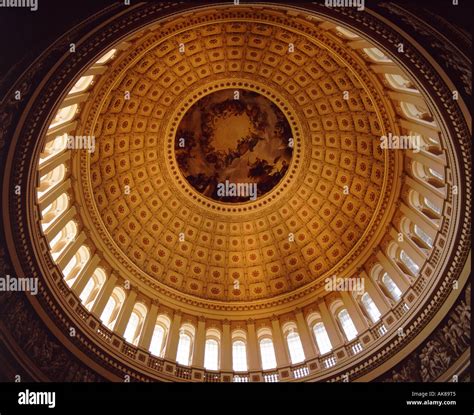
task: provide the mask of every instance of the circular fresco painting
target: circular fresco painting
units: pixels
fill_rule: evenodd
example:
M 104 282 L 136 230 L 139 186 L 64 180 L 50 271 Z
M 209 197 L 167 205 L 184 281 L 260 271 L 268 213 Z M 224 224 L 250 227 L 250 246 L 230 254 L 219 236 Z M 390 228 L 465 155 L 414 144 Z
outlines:
M 289 167 L 293 152 L 293 141 L 291 128 L 284 114 L 273 102 L 256 92 L 244 90 L 220 90 L 204 97 L 195 103 L 187 112 L 181 121 L 176 135 L 175 148 L 176 159 L 181 172 L 192 187 L 205 196 L 224 203 L 241 203 L 255 200 L 273 189 L 282 179 Z

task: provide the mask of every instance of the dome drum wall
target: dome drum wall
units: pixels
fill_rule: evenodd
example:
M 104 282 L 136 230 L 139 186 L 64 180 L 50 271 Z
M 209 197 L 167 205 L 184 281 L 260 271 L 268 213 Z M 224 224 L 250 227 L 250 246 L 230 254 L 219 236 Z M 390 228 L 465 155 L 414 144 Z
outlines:
M 37 310 L 48 309 L 59 301 L 63 315 L 48 311 L 64 330 L 80 316 L 78 341 L 92 357 L 91 348 L 98 346 L 119 359 L 108 370 L 119 375 L 126 366 L 134 368 L 135 379 L 198 380 L 199 373 L 209 381 L 214 375 L 174 364 L 181 353 L 179 327 L 186 324 L 195 329 L 188 334 L 196 340 L 205 338 L 205 329 L 211 328 L 222 333 L 221 345 L 230 348 L 231 334 L 242 330 L 252 348 L 259 330 L 270 327 L 287 339 L 286 326 L 295 324 L 307 363 L 281 365 L 285 352 L 274 338 L 279 380 L 294 380 L 311 375 L 313 379 L 341 379 L 343 373 L 360 376 L 369 370 L 364 361 L 384 348 L 398 351 L 421 330 L 425 313 L 434 314 L 449 293 L 445 286 L 460 275 L 464 259 L 452 260 L 455 250 L 467 244 L 468 227 L 456 234 L 455 222 L 468 226 L 458 200 L 448 191 L 441 221 L 428 256 L 410 242 L 402 246 L 412 259 L 423 258 L 418 279 L 410 277 L 409 261 L 391 276 L 403 275 L 397 283 L 406 285 L 402 301 L 392 307 L 388 300 L 373 299 L 387 310 L 379 324 L 371 325 L 351 296 L 325 292 L 326 277 L 364 275 L 364 279 L 371 278 L 374 267 L 385 260 L 398 236 L 399 214 L 417 189 L 424 190 L 414 183 L 406 161 L 395 151 L 375 152 L 380 136 L 391 133 L 401 135 L 408 122 L 394 121 L 398 104 L 393 104 L 376 74 L 369 72 L 363 59 L 332 32 L 313 29 L 321 17 L 328 18 L 327 10 L 295 11 L 296 17 L 290 19 L 275 5 L 259 11 L 229 7 L 195 10 L 173 31 L 173 20 L 127 38 L 103 75 L 94 79 L 88 99 L 78 114 L 75 136 L 96 136 L 97 152 L 76 152 L 64 158 L 71 183 L 67 193 L 78 214 L 73 216 L 79 226 L 74 244 L 86 247 L 91 263 L 84 260 L 86 271 L 69 267 L 68 249 L 53 262 L 43 233 L 37 229 L 46 202 L 28 219 L 28 232 L 20 231 L 15 238 L 26 259 L 38 256 L 41 262 L 17 265 L 44 277 Z M 188 107 L 212 90 L 228 88 L 254 90 L 272 99 L 288 118 L 296 141 L 290 168 L 280 183 L 257 201 L 234 205 L 219 203 L 203 197 L 179 175 L 173 149 L 177 128 Z M 335 319 L 345 305 L 361 338 L 340 343 L 330 355 L 320 356 L 306 325 L 315 312 L 328 324 L 325 312 L 334 316 L 333 327 L 325 327 L 331 343 L 345 332 L 344 320 Z M 442 132 L 441 143 L 446 156 L 447 185 L 466 181 L 452 138 L 463 134 L 452 129 L 453 122 L 444 122 L 443 105 L 434 98 L 428 105 Z M 77 300 L 82 275 L 94 267 L 101 267 L 108 277 L 89 314 Z M 117 313 L 113 332 L 100 325 L 97 304 L 106 305 L 105 291 L 129 284 L 134 287 Z M 165 354 L 158 359 L 148 354 L 144 338 L 151 339 L 152 328 L 144 310 L 152 316 L 167 315 L 170 322 Z M 344 189 L 342 178 L 354 182 L 355 199 L 363 209 L 351 218 L 349 209 L 320 184 L 331 184 L 333 189 Z M 137 316 L 136 334 L 143 330 L 137 345 L 124 343 L 122 335 L 130 336 L 125 315 L 132 312 L 135 303 L 147 304 Z M 230 32 L 225 37 L 229 47 L 215 46 L 223 58 L 198 50 L 208 41 L 219 40 L 219 27 Z M 277 42 L 295 42 L 296 53 L 274 70 L 271 59 L 283 55 Z M 337 73 L 344 73 L 357 99 L 355 104 L 335 99 L 342 92 Z M 199 48 L 181 56 L 166 48 L 173 36 Z M 310 66 L 298 64 L 298 56 L 305 56 L 298 46 L 308 46 L 307 64 L 316 56 L 313 68 L 328 71 L 311 76 Z M 438 96 L 429 84 L 412 74 L 424 98 Z M 352 28 L 363 26 L 350 12 L 335 14 Z M 331 168 L 331 155 L 342 161 L 346 156 L 354 169 Z M 232 380 L 232 367 L 222 358 L 220 381 Z M 397 339 L 395 328 L 401 326 L 409 328 L 406 340 Z M 351 231 L 338 230 L 337 214 L 346 228 L 353 227 L 352 238 L 341 244 Z M 304 76 L 319 88 L 312 101 Z M 292 233 L 296 240 L 285 258 L 285 240 Z M 394 45 L 398 35 L 383 26 L 388 41 Z M 198 342 L 194 342 L 193 360 L 203 358 Z M 21 220 L 11 208 L 13 226 L 25 227 Z M 248 371 L 261 371 L 250 353 Z M 234 375 L 234 379 L 263 380 L 263 376 Z M 35 199 L 36 184 L 29 183 L 30 201 Z M 30 171 L 35 168 L 41 147 L 37 147 Z M 318 240 L 323 225 L 332 230 Z M 164 61 L 169 72 L 161 73 L 160 61 Z M 206 55 L 207 65 L 200 65 L 198 57 Z M 436 93 L 445 88 L 437 79 Z M 180 246 L 177 234 L 183 232 L 185 237 Z M 258 54 L 252 59 L 243 59 L 252 51 Z M 63 280 L 64 268 L 73 277 Z M 319 200 L 312 205 L 311 196 L 319 194 Z M 235 296 L 235 280 L 242 296 Z M 360 126 L 353 135 L 349 125 Z M 307 272 L 300 272 L 299 264 L 305 264 Z M 339 251 L 332 261 L 326 255 Z M 31 247 L 26 235 L 34 235 Z M 331 119 L 328 110 L 340 115 Z M 354 138 L 345 144 L 340 137 Z M 382 327 L 392 331 L 384 337 Z M 307 246 L 315 238 L 319 245 Z M 411 59 L 420 59 L 413 50 Z M 401 65 L 409 73 L 410 64 Z M 131 100 L 123 98 L 131 91 Z M 156 61 L 146 61 L 152 54 Z

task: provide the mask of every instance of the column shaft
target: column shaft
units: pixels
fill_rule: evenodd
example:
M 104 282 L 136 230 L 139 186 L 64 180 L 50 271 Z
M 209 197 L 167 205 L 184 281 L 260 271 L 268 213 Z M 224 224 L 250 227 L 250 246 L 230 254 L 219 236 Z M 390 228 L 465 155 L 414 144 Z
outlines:
M 196 337 L 194 342 L 193 361 L 193 366 L 200 368 L 204 368 L 205 353 L 206 331 L 206 324 L 205 320 L 200 318 L 198 322 L 196 333 Z
M 181 320 L 182 318 L 181 313 L 177 312 L 173 315 L 173 320 L 171 325 L 166 348 L 165 355 L 166 359 L 175 361 L 177 356 L 177 352 L 179 340 L 181 324 Z
M 222 340 L 221 361 L 220 367 L 221 371 L 228 372 L 232 371 L 232 346 L 230 328 L 230 323 L 224 322 L 222 326 Z
M 351 293 L 346 291 L 342 291 L 341 296 L 345 306 L 350 316 L 359 335 L 365 331 L 368 327 L 367 321 L 360 310 L 353 297 Z
M 309 330 L 307 323 L 301 310 L 300 310 L 295 313 L 296 318 L 296 322 L 299 334 L 302 344 L 305 355 L 305 360 L 310 360 L 315 358 L 317 354 L 316 351 L 316 347 L 312 337 Z
M 107 279 L 105 283 L 100 291 L 94 304 L 91 310 L 91 312 L 96 318 L 100 318 L 105 307 L 116 285 L 117 281 L 117 277 L 115 274 L 111 274 Z
M 140 347 L 146 350 L 149 350 L 156 323 L 158 311 L 158 306 L 153 302 L 147 314 L 139 341 L 139 347 Z
M 277 364 L 278 367 L 282 367 L 290 365 L 289 358 L 286 346 L 284 341 L 282 332 L 280 322 L 278 318 L 272 318 L 272 332 L 273 342 Z
M 317 304 L 321 315 L 322 319 L 333 349 L 340 347 L 344 342 L 342 335 L 339 330 L 335 322 L 333 317 L 328 308 L 324 300 Z
M 397 269 L 385 255 L 382 251 L 378 251 L 376 255 L 377 259 L 379 260 L 381 265 L 384 270 L 396 284 L 402 292 L 402 293 L 406 291 L 410 285 L 406 277 L 402 274 L 400 270 Z
M 380 291 L 380 289 L 372 280 L 368 274 L 364 271 L 361 275 L 365 278 L 364 279 L 365 290 L 369 295 L 372 299 L 380 312 L 383 315 L 390 310 L 390 305 L 389 303 Z
M 101 259 L 96 254 L 92 258 L 81 271 L 77 277 L 72 284 L 71 288 L 78 296 L 80 295 L 95 271 Z
M 134 290 L 130 290 L 121 308 L 115 324 L 114 326 L 114 330 L 119 336 L 123 336 L 125 332 L 128 323 L 135 304 L 138 293 Z
M 252 322 L 247 322 L 247 337 L 248 335 L 247 344 L 248 366 L 249 371 L 253 371 L 260 370 L 261 366 L 260 363 L 256 332 L 255 328 L 255 324 Z

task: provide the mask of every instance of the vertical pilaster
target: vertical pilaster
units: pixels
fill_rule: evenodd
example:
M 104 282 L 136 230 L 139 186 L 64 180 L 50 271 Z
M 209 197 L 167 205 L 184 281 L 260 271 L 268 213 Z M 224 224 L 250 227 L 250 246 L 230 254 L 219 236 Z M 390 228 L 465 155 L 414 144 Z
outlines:
M 221 371 L 228 372 L 232 371 L 232 345 L 230 327 L 230 323 L 228 320 L 224 320 L 222 327 L 222 343 L 221 358 L 220 367 Z
M 365 318 L 362 314 L 355 301 L 351 293 L 346 291 L 341 291 L 341 296 L 345 306 L 351 318 L 358 333 L 359 334 L 363 333 L 369 327 Z
M 115 324 L 114 326 L 114 330 L 117 335 L 122 336 L 124 335 L 127 325 L 134 307 L 138 293 L 135 289 L 130 289 L 128 294 L 121 308 Z
M 176 311 L 174 314 L 172 323 L 171 324 L 170 330 L 166 347 L 165 357 L 166 359 L 175 361 L 177 356 L 177 351 L 178 347 L 181 324 L 182 315 L 180 311 Z
M 248 363 L 248 367 L 249 371 L 253 371 L 260 370 L 261 364 L 260 366 L 259 353 L 255 325 L 254 321 L 250 318 L 247 322 L 247 345 Z
M 278 367 L 283 367 L 289 365 L 289 357 L 284 342 L 283 335 L 281 327 L 280 322 L 277 316 L 273 316 L 271 321 L 272 323 L 272 334 L 274 347 L 275 351 L 275 355 Z
M 91 312 L 96 318 L 100 318 L 105 307 L 117 283 L 117 276 L 112 273 L 107 279 L 105 283 L 100 291 L 94 304 L 92 308 Z
M 196 336 L 194 344 L 193 359 L 193 366 L 199 368 L 203 368 L 204 366 L 205 353 L 206 331 L 206 322 L 204 317 L 200 316 L 199 318 L 196 332 Z
M 333 317 L 328 308 L 326 303 L 323 298 L 318 304 L 318 306 L 322 320 L 331 343 L 333 349 L 337 348 L 344 344 L 344 341 L 342 335 L 339 330 L 335 322 Z
M 154 301 L 151 305 L 146 317 L 141 335 L 139 341 L 139 347 L 144 349 L 149 350 L 156 323 L 158 314 L 158 305 L 159 305 L 158 301 Z
M 316 358 L 316 348 L 312 337 L 309 331 L 308 325 L 304 317 L 303 313 L 301 309 L 296 309 L 295 315 L 298 332 L 301 340 L 305 356 L 305 360 L 310 360 Z

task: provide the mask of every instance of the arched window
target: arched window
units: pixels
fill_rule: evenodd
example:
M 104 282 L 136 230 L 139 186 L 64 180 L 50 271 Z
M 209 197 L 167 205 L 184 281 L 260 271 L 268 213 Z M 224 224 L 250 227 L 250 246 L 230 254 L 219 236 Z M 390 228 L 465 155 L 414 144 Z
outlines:
M 344 333 L 348 341 L 350 341 L 357 337 L 358 333 L 348 312 L 345 308 L 338 313 L 338 318 Z
M 404 217 L 400 223 L 400 230 L 406 235 L 419 247 L 423 249 L 428 249 L 432 247 L 432 241 L 430 237 L 420 228 L 416 225 L 408 218 Z
M 444 189 L 446 185 L 445 180 L 444 170 L 439 170 L 431 168 L 427 168 L 426 171 L 426 178 L 427 183 L 434 187 L 438 189 L 442 189 L 442 190 L 444 194 Z
M 78 276 L 89 260 L 90 258 L 90 250 L 84 245 L 82 245 L 64 268 L 63 271 L 64 278 L 67 284 L 71 287 Z
M 65 250 L 75 238 L 78 232 L 77 226 L 75 222 L 71 220 L 65 226 L 50 242 L 50 249 L 52 258 L 56 261 Z
M 286 337 L 287 343 L 291 361 L 292 364 L 296 364 L 305 361 L 305 356 L 302 344 L 299 335 L 294 329 L 290 329 L 290 330 Z
M 445 182 L 444 169 L 441 165 L 437 166 L 437 169 L 430 167 L 425 166 L 425 165 L 418 161 L 412 161 L 412 171 L 414 176 L 417 180 L 428 184 L 439 191 L 444 193 Z
M 69 94 L 73 94 L 82 92 L 86 90 L 91 84 L 94 78 L 93 74 L 88 76 L 84 76 L 79 79 L 70 91 Z
M 438 137 L 425 136 L 421 136 L 424 143 L 422 150 L 435 155 L 435 156 L 439 156 L 443 154 L 443 150 L 441 146 L 441 143 Z
M 260 339 L 259 344 L 261 360 L 262 368 L 263 370 L 267 370 L 276 368 L 277 366 L 274 347 L 272 339 L 268 337 Z
M 419 226 L 415 224 L 410 220 L 408 218 L 404 217 L 401 222 L 401 230 L 419 247 L 423 249 L 429 249 L 433 247 L 433 241 L 431 237 Z
M 438 216 L 440 216 L 442 212 L 442 208 L 436 204 L 434 203 L 429 199 L 425 197 L 424 198 L 424 203 L 426 207 L 432 211 Z
M 439 135 L 439 133 L 435 134 L 426 135 L 426 133 L 422 133 L 416 129 L 407 129 L 407 135 L 412 136 L 417 136 L 421 137 L 421 153 L 428 153 L 435 156 L 439 158 L 441 163 L 441 157 L 444 153 L 441 145 L 441 141 Z
M 233 371 L 247 371 L 248 369 L 247 362 L 247 358 L 246 343 L 242 340 L 234 340 L 232 346 Z
M 400 106 L 403 112 L 406 117 L 415 121 L 421 124 L 427 125 L 431 127 L 436 126 L 434 119 L 427 108 L 423 108 L 417 105 L 411 103 L 405 102 L 400 102 Z
M 434 177 L 443 182 L 445 181 L 445 178 L 444 171 L 441 170 L 437 170 L 432 168 L 428 168 L 428 172 Z
M 156 324 L 154 330 L 151 341 L 150 345 L 150 349 L 149 349 L 152 354 L 156 356 L 162 356 L 162 348 L 164 340 L 165 334 L 165 330 L 162 325 L 158 324 Z
M 406 266 L 409 270 L 412 276 L 417 276 L 419 271 L 419 267 L 408 255 L 404 250 L 400 250 L 400 259 Z
M 40 178 L 40 185 L 37 190 L 38 198 L 41 198 L 48 192 L 61 182 L 65 178 L 66 174 L 66 168 L 64 164 L 60 164 L 60 165 L 56 167 L 51 171 Z
M 110 328 L 109 325 L 110 320 L 113 313 L 117 305 L 117 300 L 112 296 L 111 296 L 108 301 L 105 307 L 101 316 L 101 319 L 104 324 Z
M 78 105 L 74 104 L 63 108 L 58 111 L 49 128 L 51 129 L 59 126 L 64 124 L 73 119 L 78 109 Z
M 386 251 L 388 257 L 392 259 L 393 261 L 403 273 L 411 278 L 415 279 L 419 274 L 420 266 L 407 254 L 405 250 L 401 248 L 398 244 L 392 241 Z M 406 221 L 402 221 L 402 226 L 406 224 Z M 408 247 L 410 245 L 405 245 Z
M 364 293 L 361 298 L 361 302 L 363 305 L 372 322 L 375 323 L 380 319 L 381 315 L 380 311 L 379 310 L 374 302 L 368 293 Z
M 401 91 L 418 92 L 414 85 L 410 80 L 403 76 L 396 74 L 385 74 L 385 77 L 392 88 L 396 90 Z
M 332 349 L 332 345 L 323 322 L 319 322 L 313 325 L 313 332 L 321 355 L 322 355 L 331 351 Z
M 431 237 L 425 232 L 424 232 L 422 228 L 415 224 L 413 228 L 414 230 L 415 235 L 419 237 L 429 248 L 432 248 L 433 246 L 433 241 Z
M 104 54 L 96 63 L 97 64 L 102 65 L 114 58 L 117 51 L 116 49 L 111 49 L 111 50 Z
M 190 364 L 191 344 L 192 343 L 190 335 L 184 332 L 180 333 L 177 355 L 177 362 L 180 364 L 188 366 Z
M 209 370 L 218 370 L 219 366 L 219 345 L 218 341 L 212 338 L 206 339 L 205 348 L 205 354 L 204 367 Z
M 65 212 L 69 205 L 69 199 L 66 193 L 63 193 L 55 200 L 42 211 L 42 221 L 41 225 L 44 232 L 46 230 Z
M 146 316 L 147 312 L 146 306 L 140 303 L 136 303 L 134 307 L 128 322 L 126 329 L 124 333 L 124 339 L 128 342 L 136 346 L 138 343 L 141 333 Z
M 184 324 L 181 328 L 179 338 L 178 347 L 176 360 L 179 364 L 187 366 L 191 365 L 192 359 L 192 352 L 194 336 L 194 327 L 189 324 Z
M 94 288 L 95 283 L 93 278 L 91 277 L 80 295 L 81 302 L 84 304 L 84 303 L 91 293 Z
M 371 59 L 376 62 L 385 63 L 392 62 L 380 49 L 373 47 L 371 48 L 364 48 L 363 50 L 367 55 Z
M 345 38 L 353 40 L 354 39 L 359 38 L 359 36 L 346 29 L 339 26 L 335 27 L 336 31 L 343 35 Z
M 80 296 L 81 301 L 88 310 L 92 310 L 91 309 L 97 297 L 99 292 L 106 280 L 106 276 L 104 271 L 100 268 L 97 268 L 93 274 L 84 288 Z
M 130 317 L 124 334 L 124 338 L 127 342 L 132 343 L 135 337 L 135 332 L 137 331 L 140 320 L 139 317 L 136 312 L 132 312 L 131 316 Z
M 101 320 L 106 327 L 112 330 L 115 324 L 118 315 L 123 304 L 125 300 L 125 293 L 121 287 L 115 287 L 103 311 L 101 316 Z
M 204 367 L 209 370 L 219 370 L 220 348 L 220 331 L 214 328 L 209 328 L 206 332 L 205 350 L 204 359 Z
M 409 195 L 409 202 L 411 206 L 412 206 L 417 210 L 424 214 L 428 219 L 435 221 L 441 219 L 442 210 L 442 206 L 435 203 L 426 197 L 422 196 L 415 190 L 411 189 Z
M 170 320 L 167 316 L 162 314 L 158 316 L 151 341 L 149 350 L 153 355 L 163 357 L 166 347 L 166 341 L 169 330 L 171 324 Z
M 402 295 L 402 293 L 398 286 L 396 284 L 386 272 L 382 277 L 382 282 L 389 294 L 391 298 L 395 301 L 399 301 Z
M 45 146 L 44 151 L 40 154 L 39 163 L 41 165 L 54 156 L 61 153 L 66 149 L 68 141 L 68 135 L 66 132 L 65 134 L 56 136 L 55 138 L 47 142 Z

